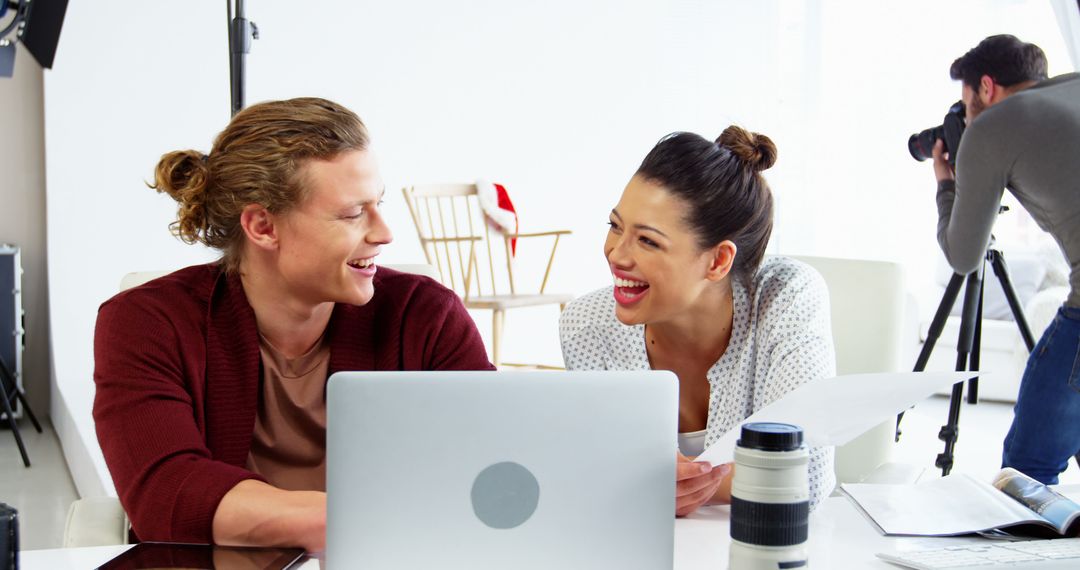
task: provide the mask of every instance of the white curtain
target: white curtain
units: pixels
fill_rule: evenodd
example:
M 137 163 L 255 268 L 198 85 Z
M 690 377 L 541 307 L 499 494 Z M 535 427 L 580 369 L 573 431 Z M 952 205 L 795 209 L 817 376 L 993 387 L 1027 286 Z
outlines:
M 1074 68 L 1080 71 L 1080 0 L 1050 0 L 1055 13 Z

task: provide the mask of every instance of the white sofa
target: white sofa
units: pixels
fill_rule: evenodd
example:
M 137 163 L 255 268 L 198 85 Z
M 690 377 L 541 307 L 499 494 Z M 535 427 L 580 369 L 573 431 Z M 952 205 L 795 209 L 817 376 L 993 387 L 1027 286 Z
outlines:
M 984 284 L 984 309 L 980 358 L 981 375 L 978 392 L 980 400 L 1015 402 L 1019 386 L 1029 353 L 1010 311 L 996 276 L 988 264 Z M 1062 261 L 1044 253 L 1006 252 L 1005 256 L 1011 280 L 1024 309 L 1024 313 L 1036 343 L 1068 295 L 1067 268 Z M 917 297 L 912 308 L 917 326 L 917 342 L 908 345 L 909 361 L 913 366 L 927 336 L 930 324 L 952 272 L 942 259 L 934 284 Z M 963 288 L 929 359 L 926 371 L 955 370 L 963 293 Z

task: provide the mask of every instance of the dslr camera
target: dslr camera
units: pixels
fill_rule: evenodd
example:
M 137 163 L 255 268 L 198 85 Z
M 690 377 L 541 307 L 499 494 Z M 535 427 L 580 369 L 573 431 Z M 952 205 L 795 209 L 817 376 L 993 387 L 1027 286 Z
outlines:
M 909 137 L 908 146 L 909 152 L 915 160 L 922 161 L 932 158 L 932 152 L 935 142 L 939 139 L 944 141 L 945 150 L 948 154 L 948 162 L 955 168 L 958 147 L 965 127 L 965 108 L 962 100 L 952 104 L 945 116 L 942 125 L 937 126 L 926 129 Z

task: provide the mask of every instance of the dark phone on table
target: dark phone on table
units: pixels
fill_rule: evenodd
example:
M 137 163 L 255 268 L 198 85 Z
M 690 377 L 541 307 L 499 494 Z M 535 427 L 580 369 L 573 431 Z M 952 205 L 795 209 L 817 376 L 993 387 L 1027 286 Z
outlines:
M 182 544 L 176 543 L 142 542 L 102 565 L 96 570 L 113 570 L 168 569 L 201 570 L 229 569 L 246 570 L 283 570 L 290 567 L 304 556 L 304 550 L 297 548 L 263 548 L 231 547 L 201 544 Z

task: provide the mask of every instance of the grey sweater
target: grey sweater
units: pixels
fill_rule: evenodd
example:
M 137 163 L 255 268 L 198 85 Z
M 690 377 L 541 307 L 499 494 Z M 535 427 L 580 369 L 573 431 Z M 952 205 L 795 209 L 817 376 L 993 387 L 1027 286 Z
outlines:
M 984 111 L 969 125 L 962 138 L 957 157 L 956 180 L 939 182 L 937 201 L 939 213 L 938 240 L 949 262 L 957 273 L 965 274 L 976 270 L 982 261 L 997 214 L 1004 188 L 1008 188 L 1043 230 L 1051 234 L 1061 248 L 1071 268 L 1070 279 L 1071 291 L 1065 305 L 1080 308 L 1080 73 L 1071 73 L 1049 79 L 1016 93 Z

